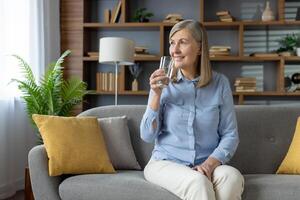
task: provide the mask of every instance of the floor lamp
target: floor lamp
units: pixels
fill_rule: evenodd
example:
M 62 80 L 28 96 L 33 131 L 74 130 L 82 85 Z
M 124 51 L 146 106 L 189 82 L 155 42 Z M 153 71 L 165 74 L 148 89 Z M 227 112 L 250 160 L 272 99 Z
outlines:
M 133 60 L 134 52 L 134 47 L 135 45 L 133 41 L 125 38 L 115 37 L 104 37 L 99 40 L 99 63 L 108 64 L 114 64 L 115 66 L 115 105 L 117 105 L 118 99 L 117 101 L 118 95 L 118 66 L 121 65 L 133 65 L 134 63 L 134 58 Z

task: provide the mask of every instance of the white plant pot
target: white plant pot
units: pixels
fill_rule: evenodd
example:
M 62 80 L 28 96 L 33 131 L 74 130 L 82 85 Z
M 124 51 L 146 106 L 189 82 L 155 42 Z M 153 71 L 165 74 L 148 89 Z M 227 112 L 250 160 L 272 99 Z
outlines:
M 300 48 L 297 48 L 296 51 L 296 55 L 299 56 L 300 56 Z

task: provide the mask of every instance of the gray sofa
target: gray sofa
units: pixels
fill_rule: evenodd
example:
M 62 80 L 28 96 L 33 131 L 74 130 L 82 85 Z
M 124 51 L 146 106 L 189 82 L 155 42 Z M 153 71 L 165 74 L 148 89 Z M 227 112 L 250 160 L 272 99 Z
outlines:
M 236 110 L 240 137 L 240 143 L 237 151 L 230 164 L 239 169 L 245 177 L 245 189 L 243 195 L 243 199 L 248 200 L 300 200 L 300 175 L 278 175 L 274 174 L 285 155 L 292 139 L 295 128 L 297 117 L 300 116 L 300 106 L 235 106 Z M 145 181 L 142 171 L 126 170 L 118 171 L 118 174 L 99 174 L 70 176 L 48 177 L 48 161 L 46 152 L 44 146 L 36 146 L 29 152 L 29 166 L 33 191 L 36 200 L 57 200 L 61 199 L 66 200 L 136 200 L 179 200 L 176 196 L 161 188 Z M 128 118 L 128 124 L 131 136 L 133 147 L 138 161 L 142 168 L 145 166 L 150 157 L 153 146 L 142 141 L 139 135 L 139 124 L 146 107 L 142 106 L 107 106 L 95 108 L 84 112 L 79 115 L 84 116 L 90 116 L 105 117 L 126 115 Z

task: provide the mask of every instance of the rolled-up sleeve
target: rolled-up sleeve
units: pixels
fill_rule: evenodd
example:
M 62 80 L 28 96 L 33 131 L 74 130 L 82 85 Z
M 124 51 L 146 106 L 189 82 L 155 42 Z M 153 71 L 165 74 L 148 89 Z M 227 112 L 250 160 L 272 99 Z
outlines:
M 142 139 L 146 142 L 150 143 L 154 142 L 155 138 L 158 136 L 160 129 L 161 120 L 160 119 L 160 107 L 158 111 L 154 111 L 149 105 L 150 102 L 152 98 L 152 92 L 150 91 L 148 102 L 148 104 L 145 112 L 141 121 L 140 128 L 140 134 Z M 153 122 L 156 122 L 156 126 L 154 126 L 155 123 Z
M 234 108 L 232 93 L 228 79 L 225 77 L 223 77 L 223 85 L 222 94 L 221 94 L 223 99 L 222 103 L 220 106 L 220 118 L 218 130 L 218 133 L 220 137 L 220 141 L 218 146 L 217 147 L 210 156 L 211 156 L 217 159 L 223 164 L 227 163 L 233 156 L 238 146 L 239 142 L 238 130 L 237 125 L 236 116 Z

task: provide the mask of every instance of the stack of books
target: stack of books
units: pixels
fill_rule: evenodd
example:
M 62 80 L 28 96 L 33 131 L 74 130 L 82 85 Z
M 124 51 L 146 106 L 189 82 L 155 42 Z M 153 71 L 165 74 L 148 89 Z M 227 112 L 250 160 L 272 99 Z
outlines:
M 118 2 L 114 7 L 112 11 L 109 9 L 105 9 L 104 12 L 104 23 L 115 23 L 119 22 L 121 14 L 121 2 L 123 1 L 118 1 Z
M 115 74 L 111 72 L 97 72 L 96 75 L 96 90 L 99 92 L 103 91 L 106 92 L 111 92 L 115 91 Z
M 209 53 L 211 57 L 220 56 L 227 56 L 231 53 L 230 52 L 231 47 L 229 46 L 211 46 L 209 50 Z
M 145 47 L 140 46 L 136 46 L 135 49 L 135 51 L 134 56 L 137 57 L 155 57 L 155 55 L 153 55 L 149 54 L 148 49 Z
M 97 58 L 99 56 L 99 52 L 87 52 L 87 55 L 90 57 Z
M 220 18 L 218 19 L 222 22 L 233 22 L 234 20 L 235 19 L 231 16 L 229 11 L 227 10 L 223 10 L 225 11 L 219 11 L 215 14 Z
M 236 87 L 236 92 L 255 92 L 256 90 L 256 78 L 254 77 L 239 77 L 241 78 L 236 78 L 234 86 Z
M 176 23 L 183 20 L 183 18 L 181 14 L 173 13 L 172 14 L 168 14 L 163 21 L 165 23 Z

